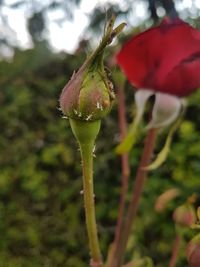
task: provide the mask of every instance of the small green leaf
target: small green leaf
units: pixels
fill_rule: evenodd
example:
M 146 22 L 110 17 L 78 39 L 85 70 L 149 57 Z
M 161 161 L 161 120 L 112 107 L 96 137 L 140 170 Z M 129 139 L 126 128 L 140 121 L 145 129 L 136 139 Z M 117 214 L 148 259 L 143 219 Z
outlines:
M 165 143 L 164 146 L 157 156 L 157 158 L 148 166 L 143 168 L 143 169 L 148 171 L 157 169 L 159 167 L 164 163 L 168 155 L 170 150 L 170 146 L 172 141 L 173 136 L 178 127 L 179 127 L 182 117 L 180 117 L 174 124 L 171 128 L 168 135 Z
M 115 152 L 118 154 L 122 154 L 127 152 L 131 150 L 131 149 L 135 143 L 136 142 L 139 131 L 139 122 L 141 121 L 142 117 L 140 114 L 138 115 L 136 115 L 135 119 L 129 127 L 128 133 L 124 140 L 116 147 Z
M 153 94 L 152 91 L 143 89 L 144 90 L 140 90 L 135 93 L 136 114 L 135 118 L 131 125 L 129 127 L 128 133 L 124 140 L 116 147 L 115 152 L 118 154 L 122 154 L 131 150 L 137 139 L 138 134 L 140 130 L 139 125 L 142 119 L 144 112 L 146 103 L 150 96 Z
M 167 157 L 170 150 L 170 148 L 172 137 L 170 133 L 169 134 L 167 138 L 166 142 L 163 148 L 159 153 L 157 156 L 156 160 L 148 166 L 146 167 L 144 167 L 144 169 L 149 171 L 150 170 L 154 170 L 156 169 L 163 164 Z

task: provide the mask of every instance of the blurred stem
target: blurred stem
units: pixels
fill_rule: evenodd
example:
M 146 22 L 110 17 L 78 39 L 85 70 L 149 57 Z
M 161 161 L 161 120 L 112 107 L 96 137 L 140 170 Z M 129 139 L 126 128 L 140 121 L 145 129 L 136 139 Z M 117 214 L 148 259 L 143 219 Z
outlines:
M 118 216 L 117 225 L 115 233 L 115 242 L 118 243 L 120 242 L 120 233 L 122 225 L 125 206 L 126 195 L 128 188 L 128 180 L 130 173 L 129 161 L 128 157 L 128 153 L 125 153 L 121 155 L 121 191 L 119 207 L 119 211 Z M 120 133 L 120 137 L 121 141 L 124 139 L 127 133 L 127 127 L 125 109 L 125 99 L 124 90 L 121 86 L 117 88 L 118 96 L 118 103 L 119 101 L 118 109 L 119 125 Z
M 116 248 L 119 246 L 120 240 L 120 233 L 122 229 L 123 223 L 123 218 L 125 209 L 126 199 L 126 195 L 128 188 L 128 180 L 130 173 L 129 161 L 128 157 L 128 153 L 125 153 L 121 155 L 121 189 L 119 205 L 117 222 L 115 230 L 115 237 L 114 239 L 112 253 L 110 261 L 112 263 L 114 259 L 112 258 L 114 257 L 116 252 Z M 120 137 L 121 141 L 125 138 L 127 131 L 127 127 L 125 109 L 125 98 L 124 91 L 123 87 L 117 87 L 118 103 L 118 115 L 119 121 Z
M 92 258 L 90 266 L 100 267 L 103 266 L 98 237 L 97 233 L 97 229 L 95 213 L 94 199 L 93 178 L 93 153 L 94 143 L 93 141 L 85 144 L 81 144 L 80 147 L 82 160 L 83 180 L 84 199 L 85 209 L 86 222 L 89 241 L 89 243 L 91 254 L 91 258 Z
M 181 243 L 181 236 L 178 234 L 177 234 L 175 239 L 174 242 L 173 246 L 172 253 L 170 260 L 169 267 L 175 267 L 177 262 L 179 251 Z
M 116 248 L 114 257 L 114 261 L 110 267 L 120 267 L 122 266 L 126 250 L 126 248 L 128 240 L 136 214 L 139 206 L 139 203 L 147 176 L 147 171 L 142 168 L 145 167 L 149 165 L 153 151 L 156 139 L 157 134 L 157 130 L 155 129 L 150 129 L 145 140 L 145 142 L 144 147 L 139 166 L 138 167 L 135 182 L 133 191 L 132 195 L 128 209 L 126 218 L 125 223 L 123 229 L 120 234 L 120 242 Z

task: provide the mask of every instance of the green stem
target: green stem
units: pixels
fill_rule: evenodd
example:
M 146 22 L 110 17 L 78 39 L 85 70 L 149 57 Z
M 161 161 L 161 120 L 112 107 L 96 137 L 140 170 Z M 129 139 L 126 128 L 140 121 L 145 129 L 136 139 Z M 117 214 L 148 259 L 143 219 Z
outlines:
M 103 266 L 98 237 L 97 233 L 97 229 L 95 213 L 94 195 L 93 180 L 93 150 L 96 138 L 99 132 L 101 121 L 95 121 L 89 122 L 70 119 L 70 123 L 73 133 L 77 140 L 79 144 L 80 148 L 82 161 L 83 179 L 84 202 L 87 231 L 89 240 L 89 245 L 91 254 L 91 258 L 90 267 L 101 267 Z
M 92 261 L 90 266 L 102 266 L 102 259 L 100 250 L 99 246 L 99 242 L 97 233 L 97 229 L 95 213 L 94 197 L 93 180 L 93 152 L 94 142 L 91 142 L 80 145 L 82 161 L 83 179 L 84 201 L 85 209 L 86 223 L 88 235 Z

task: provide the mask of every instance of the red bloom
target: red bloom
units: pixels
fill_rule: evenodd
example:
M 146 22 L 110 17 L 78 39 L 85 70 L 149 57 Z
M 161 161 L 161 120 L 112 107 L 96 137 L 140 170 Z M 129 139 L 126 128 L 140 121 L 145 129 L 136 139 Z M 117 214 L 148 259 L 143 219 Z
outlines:
M 117 56 L 117 61 L 131 83 L 139 89 L 144 88 L 174 95 L 181 97 L 189 94 L 200 86 L 200 31 L 192 27 L 180 19 L 172 20 L 165 18 L 159 26 L 148 30 L 134 37 L 125 44 Z

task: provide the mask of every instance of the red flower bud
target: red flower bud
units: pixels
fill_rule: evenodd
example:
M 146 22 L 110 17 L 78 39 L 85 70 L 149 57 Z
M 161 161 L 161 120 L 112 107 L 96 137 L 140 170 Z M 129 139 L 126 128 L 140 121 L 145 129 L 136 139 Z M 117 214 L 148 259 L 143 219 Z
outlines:
M 189 267 L 199 267 L 200 265 L 200 235 L 198 235 L 192 239 L 188 244 L 186 249 L 186 253 L 187 259 L 189 263 Z
M 150 29 L 134 37 L 125 44 L 119 52 L 117 56 L 117 61 L 120 66 L 131 83 L 139 89 L 143 88 L 170 94 L 175 95 L 180 97 L 189 95 L 200 86 L 200 77 L 199 73 L 200 65 L 200 31 L 192 27 L 180 19 L 172 20 L 166 17 L 159 26 Z
M 185 204 L 180 206 L 176 208 L 173 215 L 173 220 L 174 218 L 175 223 L 181 226 L 190 226 L 196 222 L 196 218 L 195 211 L 193 207 L 193 206 L 188 203 Z

